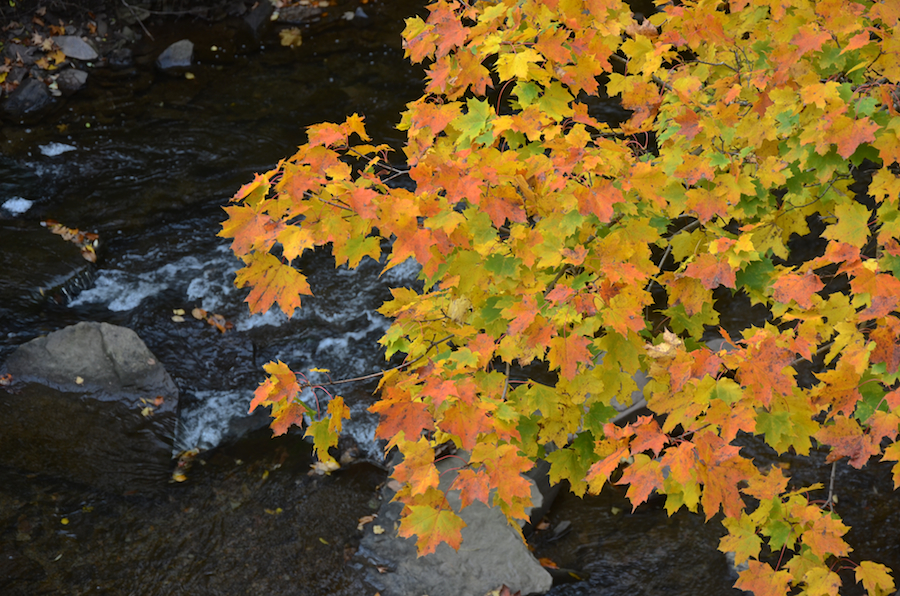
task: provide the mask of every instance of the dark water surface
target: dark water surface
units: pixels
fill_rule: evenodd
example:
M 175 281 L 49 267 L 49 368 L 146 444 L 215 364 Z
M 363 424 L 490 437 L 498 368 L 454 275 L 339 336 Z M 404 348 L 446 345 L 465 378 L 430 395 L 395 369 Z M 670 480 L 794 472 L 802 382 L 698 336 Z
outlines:
M 234 438 L 266 421 L 243 417 L 266 361 L 280 358 L 296 369 L 329 368 L 335 378 L 372 373 L 384 364 L 375 342 L 388 325 L 375 311 L 391 285 L 414 280 L 415 267 L 399 267 L 381 278 L 372 262 L 359 272 L 335 271 L 325 255 L 311 255 L 305 260 L 315 294 L 290 321 L 276 312 L 251 317 L 232 283 L 237 262 L 217 235 L 224 205 L 237 188 L 303 143 L 305 125 L 364 113 L 372 138 L 399 147 L 403 136 L 393 128 L 405 104 L 420 94 L 422 74 L 404 61 L 399 36 L 405 16 L 421 11 L 422 1 L 381 1 L 364 5 L 371 18 L 307 29 L 300 49 L 280 48 L 273 30 L 257 42 L 235 22 L 212 26 L 188 21 L 152 28 L 156 41 L 137 45 L 135 69 L 92 71 L 89 86 L 42 125 L 4 125 L 0 138 L 0 205 L 18 196 L 35 204 L 18 216 L 0 208 L 0 362 L 23 341 L 82 320 L 106 321 L 134 328 L 171 373 L 181 389 L 183 414 L 178 447 L 205 449 L 183 484 L 172 484 L 161 497 L 112 495 L 42 476 L 0 467 L 0 594 L 370 594 L 352 563 L 358 518 L 373 512 L 375 488 L 385 477 L 377 467 L 364 463 L 327 477 L 308 477 L 309 447 L 297 435 L 273 440 L 265 428 L 235 442 Z M 632 510 L 616 487 L 595 498 L 561 497 L 548 517 L 551 529 L 536 537 L 537 553 L 587 579 L 554 587 L 554 595 L 732 594 L 733 574 L 717 547 L 721 526 L 684 512 L 668 518 L 657 503 Z M 849 535 L 859 557 L 900 565 L 898 509 L 884 466 L 869 475 L 840 466 L 837 482 L 841 514 L 857 528 Z M 55 300 L 34 290 L 62 276 L 59 251 L 38 224 L 44 217 L 101 234 L 101 259 L 84 272 L 83 290 L 73 301 Z M 193 39 L 199 63 L 190 69 L 193 79 L 156 72 L 150 63 L 167 44 L 185 37 Z M 361 385 L 344 393 L 353 410 L 352 438 L 369 452 L 375 420 L 365 410 L 372 401 L 371 386 Z M 195 307 L 224 315 L 236 328 L 223 335 L 188 315 L 185 323 L 172 321 L 173 310 Z M 811 465 L 784 459 L 801 483 L 827 482 L 831 469 L 817 456 Z M 750 452 L 768 464 L 777 459 L 755 445 Z M 74 148 L 51 157 L 53 142 Z M 569 522 L 567 534 L 554 537 L 552 528 Z

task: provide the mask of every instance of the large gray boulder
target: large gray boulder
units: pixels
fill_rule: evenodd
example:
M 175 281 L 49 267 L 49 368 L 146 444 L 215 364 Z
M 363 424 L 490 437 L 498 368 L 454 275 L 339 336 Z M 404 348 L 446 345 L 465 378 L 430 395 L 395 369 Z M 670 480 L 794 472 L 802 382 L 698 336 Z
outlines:
M 4 368 L 12 377 L 13 383 L 0 392 L 0 464 L 40 473 L 47 473 L 118 493 L 145 492 L 161 489 L 170 477 L 179 392 L 173 380 L 133 330 L 104 323 L 83 322 L 33 340 L 19 347 L 8 359 Z
M 482 596 L 505 585 L 514 593 L 520 590 L 523 595 L 544 593 L 552 587 L 552 577 L 541 566 L 499 509 L 475 502 L 460 510 L 460 500 L 457 490 L 448 494 L 449 504 L 468 525 L 462 531 L 462 546 L 458 552 L 442 543 L 434 553 L 418 558 L 414 538 L 400 538 L 396 531 L 403 504 L 389 501 L 394 494 L 386 487 L 384 502 L 374 522 L 366 526 L 359 552 L 365 563 L 367 580 L 384 596 Z M 440 488 L 446 492 L 456 475 L 454 457 L 436 463 L 441 476 Z M 540 507 L 543 498 L 537 486 L 532 484 L 533 507 Z M 376 534 L 375 526 L 384 531 Z

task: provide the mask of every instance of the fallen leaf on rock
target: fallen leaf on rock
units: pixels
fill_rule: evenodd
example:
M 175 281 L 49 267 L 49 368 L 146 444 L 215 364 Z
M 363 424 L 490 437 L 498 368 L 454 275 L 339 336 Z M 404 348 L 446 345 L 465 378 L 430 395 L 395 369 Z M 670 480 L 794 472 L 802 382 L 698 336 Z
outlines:
M 358 531 L 362 531 L 365 525 L 372 522 L 376 519 L 377 515 L 369 515 L 359 518 L 358 522 Z
M 84 383 L 84 379 L 80 376 L 76 376 L 75 381 L 75 382 L 77 385 L 81 385 Z
M 373 533 L 377 535 L 382 535 L 385 531 L 383 527 L 379 525 L 374 525 L 373 528 Z
M 340 464 L 333 460 L 329 460 L 331 461 L 317 462 L 311 465 L 310 475 L 327 475 L 340 468 Z
M 196 319 L 201 320 L 205 319 L 207 315 L 207 311 L 203 309 L 199 308 L 194 308 L 191 312 L 192 316 Z

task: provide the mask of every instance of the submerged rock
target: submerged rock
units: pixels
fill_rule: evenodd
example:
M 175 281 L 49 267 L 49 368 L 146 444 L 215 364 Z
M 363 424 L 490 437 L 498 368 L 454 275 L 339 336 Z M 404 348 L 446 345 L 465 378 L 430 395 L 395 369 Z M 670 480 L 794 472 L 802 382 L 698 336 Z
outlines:
M 193 49 L 194 45 L 190 40 L 184 39 L 172 44 L 161 53 L 157 60 L 157 65 L 160 69 L 164 70 L 191 66 L 193 59 Z
M 7 360 L 5 368 L 15 381 L 0 396 L 4 415 L 0 420 L 0 464 L 40 473 L 46 473 L 114 492 L 147 492 L 163 488 L 170 475 L 178 399 L 178 390 L 173 380 L 133 330 L 104 323 L 82 322 L 33 340 L 19 347 Z
M 403 504 L 389 501 L 392 495 L 386 488 L 385 500 L 374 523 L 367 525 L 359 552 L 369 566 L 366 579 L 384 596 L 482 596 L 505 585 L 514 593 L 531 594 L 547 592 L 552 586 L 552 577 L 541 566 L 499 509 L 475 502 L 460 510 L 460 500 L 457 490 L 447 494 L 448 502 L 468 526 L 462 529 L 463 545 L 458 552 L 442 543 L 433 554 L 417 557 L 415 538 L 400 538 L 396 531 Z M 440 489 L 447 490 L 455 477 L 453 458 L 436 463 L 441 476 Z M 544 498 L 534 483 L 532 489 L 534 507 L 540 507 Z

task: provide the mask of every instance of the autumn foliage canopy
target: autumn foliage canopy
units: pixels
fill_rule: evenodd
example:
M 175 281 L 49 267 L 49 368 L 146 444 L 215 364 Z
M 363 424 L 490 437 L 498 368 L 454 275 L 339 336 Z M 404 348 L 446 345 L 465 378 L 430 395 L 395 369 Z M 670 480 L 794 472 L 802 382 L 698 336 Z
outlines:
M 738 440 L 757 435 L 777 453 L 829 450 L 828 461 L 860 468 L 871 460 L 899 461 L 900 209 L 900 38 L 896 37 L 900 3 L 863 0 L 674 0 L 640 21 L 621 0 L 437 0 L 426 19 L 408 18 L 403 36 L 408 58 L 428 65 L 423 97 L 407 105 L 398 127 L 408 135 L 402 155 L 415 191 L 390 183 L 399 170 L 385 158 L 390 148 L 370 142 L 361 117 L 310 126 L 306 145 L 236 193 L 221 232 L 245 265 L 236 275 L 254 312 L 277 305 L 289 316 L 312 291 L 295 261 L 303 252 L 328 245 L 339 267 L 379 258 L 387 270 L 412 258 L 421 266 L 421 289 L 398 288 L 380 310 L 393 323 L 380 341 L 389 357 L 403 355 L 405 364 L 385 371 L 373 410 L 382 417 L 376 434 L 405 455 L 393 476 L 405 486 L 395 498 L 405 504 L 400 534 L 417 536 L 421 554 L 443 541 L 459 548 L 462 523 L 439 489 L 433 448 L 451 440 L 469 459 L 452 484 L 464 503 L 488 501 L 514 520 L 524 518 L 531 491 L 522 476 L 538 457 L 549 459 L 551 481 L 567 480 L 576 493 L 599 492 L 608 481 L 623 485 L 635 507 L 656 491 L 670 513 L 684 507 L 711 518 L 721 512 L 727 532 L 719 547 L 749 565 L 735 585 L 758 594 L 837 594 L 842 582 L 834 562 L 846 560 L 868 594 L 894 593 L 891 571 L 877 562 L 853 561 L 839 512 L 823 486 L 795 486 L 781 467 L 762 469 L 741 452 Z M 252 405 L 271 405 L 276 433 L 301 422 L 308 409 L 297 397 L 306 384 L 284 362 L 269 363 Z M 349 409 L 335 396 L 325 416 L 309 425 L 320 458 L 327 460 Z M 720 324 L 719 302 L 737 296 L 767 313 L 749 326 Z M 638 370 L 651 377 L 643 392 L 649 413 L 628 424 L 612 424 L 617 404 L 629 405 Z M 510 383 L 511 373 L 531 364 L 550 371 L 542 381 Z M 618 100 L 630 114 L 618 123 L 599 116 L 606 97 Z M 718 351 L 706 345 L 717 334 L 726 340 Z

